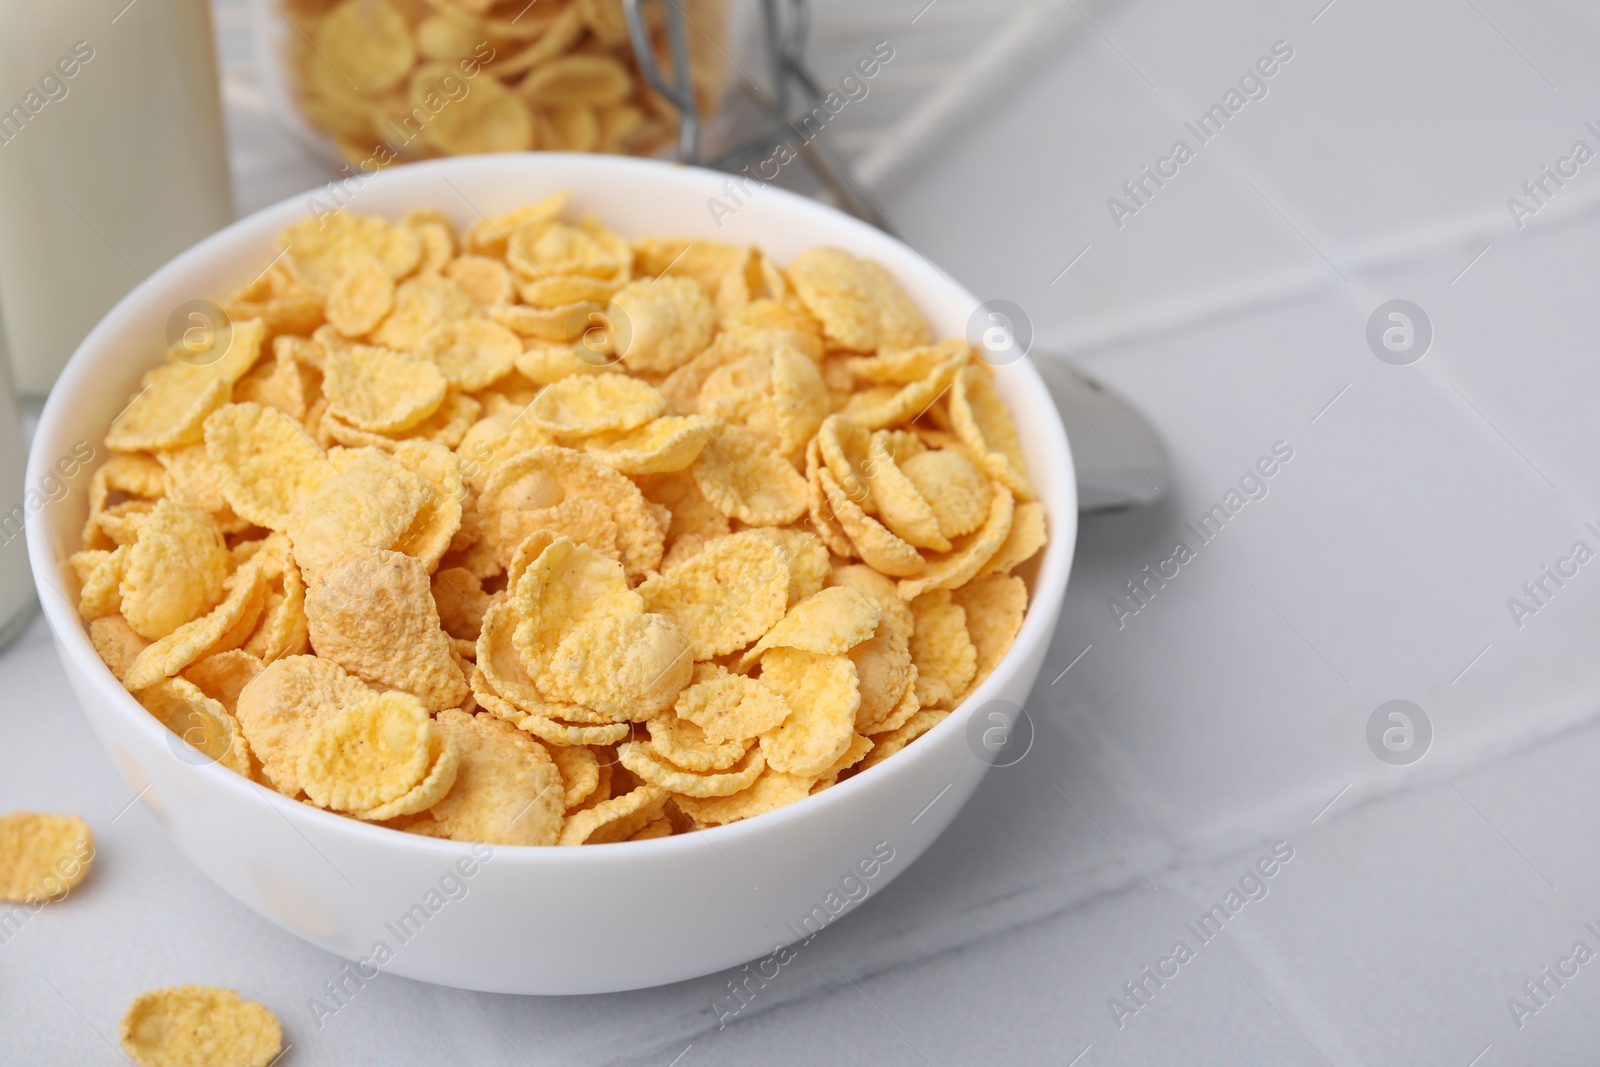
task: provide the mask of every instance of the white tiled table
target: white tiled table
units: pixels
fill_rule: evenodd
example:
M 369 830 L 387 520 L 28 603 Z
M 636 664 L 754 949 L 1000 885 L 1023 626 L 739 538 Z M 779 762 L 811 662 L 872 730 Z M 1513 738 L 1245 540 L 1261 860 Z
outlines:
M 294 1063 L 675 1064 L 1590 1064 L 1600 1057 L 1600 961 L 1584 966 L 1518 1029 L 1506 1001 L 1600 927 L 1600 658 L 1600 566 L 1586 566 L 1519 630 L 1505 603 L 1580 538 L 1600 515 L 1600 364 L 1591 357 L 1600 324 L 1600 162 L 1585 168 L 1520 232 L 1504 201 L 1578 139 L 1600 114 L 1600 13 L 1580 0 L 1528 7 L 1506 0 L 1188 4 L 1077 2 L 1048 10 L 1031 56 L 952 141 L 873 194 L 908 239 L 979 293 L 1026 307 L 1045 351 L 1076 359 L 1143 405 L 1169 441 L 1178 474 L 1174 498 L 1150 511 L 1088 520 L 1053 656 L 1028 707 L 1038 738 L 1023 761 L 996 771 L 917 868 L 816 940 L 724 1030 L 711 1006 L 730 974 L 624 995 L 549 1000 L 469 994 L 383 977 L 319 1030 L 304 1004 L 340 966 L 233 903 L 178 857 L 88 733 L 39 625 L 0 658 L 0 807 L 82 811 L 101 840 L 99 867 L 87 886 L 0 947 L 0 1061 L 113 1063 L 115 1021 L 138 990 L 189 981 L 236 986 L 284 1018 Z M 870 97 L 828 132 L 854 153 L 870 150 L 1012 6 L 941 0 L 859 7 L 819 2 L 814 67 L 828 81 L 879 37 L 898 50 Z M 249 54 L 231 7 L 220 8 L 242 211 L 319 182 L 317 167 L 251 109 Z M 1295 57 L 1146 207 L 1115 229 L 1105 203 L 1279 39 Z M 1255 500 L 1121 628 L 1107 604 L 1279 440 L 1294 452 Z M 1373 308 L 1399 296 L 1423 306 L 1437 331 L 1429 355 L 1408 368 L 1380 363 L 1363 338 Z M 1397 697 L 1425 708 L 1436 736 L 1421 762 L 1398 768 L 1375 759 L 1364 736 L 1371 711 Z M 1279 840 L 1294 852 L 1220 934 L 1204 945 L 1189 930 Z M 1182 940 L 1195 954 L 1119 1027 L 1107 1003 Z

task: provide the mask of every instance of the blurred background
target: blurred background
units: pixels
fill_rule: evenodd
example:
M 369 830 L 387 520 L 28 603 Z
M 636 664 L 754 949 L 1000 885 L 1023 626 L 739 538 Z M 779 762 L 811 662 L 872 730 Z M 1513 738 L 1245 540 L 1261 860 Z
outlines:
M 0 800 L 104 809 L 106 850 L 143 873 L 0 949 L 0 1030 L 76 1063 L 116 1059 L 88 1019 L 111 1019 L 157 961 L 244 989 L 285 1018 L 295 1064 L 461 1060 L 499 1064 L 1567 1064 L 1592 1063 L 1600 1026 L 1600 973 L 1533 986 L 1581 941 L 1600 952 L 1600 736 L 1600 578 L 1562 569 L 1579 541 L 1600 550 L 1600 365 L 1593 357 L 1600 258 L 1600 9 L 1585 0 L 1305 0 L 1194 5 L 1164 0 L 811 0 L 805 68 L 842 102 L 813 137 L 823 167 L 782 165 L 774 182 L 872 215 L 979 296 L 1020 308 L 1036 360 L 1075 364 L 1146 413 L 1172 458 L 1173 490 L 1155 507 L 1085 518 L 1063 622 L 1027 711 L 1028 735 L 916 869 L 809 946 L 734 1022 L 717 1025 L 731 973 L 639 993 L 557 1000 L 470 995 L 385 976 L 323 1030 L 299 1006 L 339 964 L 246 912 L 177 858 L 77 717 L 41 622 L 0 658 L 0 692 L 26 694 L 29 745 L 0 745 Z M 302 72 L 262 40 L 301 32 L 272 0 L 203 3 L 116 0 L 23 59 L 15 36 L 0 75 L 0 106 L 11 107 L 80 36 L 96 53 L 0 152 L 0 288 L 18 391 L 34 410 L 60 361 L 104 309 L 58 309 L 59 277 L 91 278 L 106 305 L 179 250 L 230 218 L 337 181 L 364 145 L 318 132 L 294 100 Z M 758 3 L 734 0 L 724 29 L 699 35 L 695 91 L 720 103 L 700 134 L 705 159 L 760 138 L 772 82 Z M 536 109 L 505 135 L 671 154 L 677 133 L 636 81 L 626 128 Z M 1292 854 L 1228 929 L 1161 984 L 1141 977 L 1263 857 Z M 48 123 L 117 72 L 141 88 L 45 153 Z M 1230 491 L 1249 500 L 1172 578 L 1147 577 Z M 1267 455 L 1281 460 L 1273 477 L 1244 482 Z M 542 0 L 517 18 L 560 17 Z M 213 33 L 218 91 L 206 88 Z

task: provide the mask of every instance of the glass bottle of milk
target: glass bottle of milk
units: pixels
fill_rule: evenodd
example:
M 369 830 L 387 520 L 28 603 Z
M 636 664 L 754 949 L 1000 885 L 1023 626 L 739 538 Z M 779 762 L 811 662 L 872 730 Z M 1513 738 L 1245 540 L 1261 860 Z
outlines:
M 16 386 L 24 395 L 43 395 L 89 329 L 127 291 L 182 249 L 230 222 L 233 215 L 209 0 L 0 0 L 0 304 L 4 304 Z
M 3 309 L 0 309 L 0 649 L 6 646 L 26 625 L 37 602 L 29 565 L 23 528 L 26 505 L 24 480 L 26 451 L 18 406 L 11 389 L 9 368 L 6 364 Z

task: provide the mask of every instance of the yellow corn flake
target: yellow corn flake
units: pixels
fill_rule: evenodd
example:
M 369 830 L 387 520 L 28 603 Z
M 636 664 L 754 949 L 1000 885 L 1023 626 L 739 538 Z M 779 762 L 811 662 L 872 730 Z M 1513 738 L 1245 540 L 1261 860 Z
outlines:
M 976 651 L 975 673 L 967 691 L 974 689 L 985 680 L 1008 651 L 1021 627 L 1027 606 L 1027 589 L 1021 579 L 1009 575 L 995 574 L 980 578 L 952 591 L 952 600 L 965 610 L 967 628 Z
M 858 765 L 858 772 L 867 770 L 900 751 L 949 716 L 949 710 L 920 709 L 898 728 L 873 737 L 874 747 Z
M 282 1031 L 278 1019 L 261 1003 L 243 1001 L 235 990 L 194 985 L 143 992 L 133 1001 L 120 1023 L 120 1048 L 140 1067 L 269 1067 L 282 1052 Z
M 560 191 L 540 200 L 490 218 L 480 218 L 469 227 L 463 241 L 464 252 L 502 259 L 508 251 L 508 235 L 524 226 L 552 221 L 561 215 L 570 200 L 570 192 Z
M 861 698 L 856 668 L 848 657 L 823 655 L 787 648 L 775 648 L 766 653 L 761 660 L 761 681 L 779 694 L 792 711 L 780 725 L 761 735 L 760 747 L 771 767 L 790 775 L 818 777 L 849 747 Z
M 683 718 L 673 711 L 665 711 L 648 721 L 649 740 L 647 745 L 658 756 L 677 768 L 699 774 L 726 770 L 738 762 L 748 750 L 753 737 L 713 743 L 709 741 L 699 726 L 691 720 Z
M 657 418 L 633 430 L 591 436 L 585 442 L 585 451 L 608 467 L 628 475 L 667 473 L 685 470 L 693 463 L 707 443 L 708 421 L 700 416 L 666 416 Z
M 902 385 L 920 381 L 932 375 L 942 363 L 966 350 L 966 342 L 957 339 L 906 349 L 881 351 L 875 356 L 846 358 L 844 365 L 855 378 L 879 384 Z
M 749 818 L 796 802 L 808 796 L 817 776 L 801 776 L 776 771 L 770 765 L 751 786 L 737 793 L 721 797 L 698 798 L 679 795 L 672 797 L 678 808 L 698 826 L 721 825 Z
M 630 742 L 618 747 L 619 758 L 624 767 L 645 781 L 677 795 L 697 797 L 727 796 L 749 788 L 767 766 L 761 747 L 752 747 L 729 770 L 709 773 L 695 773 L 683 770 L 666 761 L 648 743 Z
M 150 714 L 192 747 L 210 759 L 246 777 L 250 777 L 251 759 L 247 742 L 239 724 L 220 702 L 204 693 L 197 685 L 181 676 L 163 680 L 139 692 L 138 699 Z
M 908 543 L 918 548 L 941 552 L 950 551 L 951 543 L 942 532 L 937 514 L 918 488 L 901 469 L 890 438 L 883 430 L 873 434 L 870 456 L 873 465 L 872 494 L 878 508 L 877 517 L 886 527 Z
M 514 291 L 513 281 L 509 271 L 502 261 L 488 257 L 468 254 L 455 258 L 443 266 L 442 273 L 452 281 L 478 305 L 485 308 L 510 302 Z
M 202 439 L 205 418 L 231 399 L 232 383 L 216 374 L 211 368 L 172 363 L 161 366 L 145 376 L 143 389 L 129 406 L 116 418 L 106 436 L 107 447 L 114 450 L 133 451 L 178 447 Z
M 417 268 L 421 257 L 421 242 L 412 230 L 380 218 L 339 211 L 304 220 L 285 229 L 278 237 L 279 246 L 286 249 L 295 274 L 314 290 L 327 293 L 337 278 L 347 257 L 361 252 L 373 256 L 394 280 L 404 278 Z M 367 5 L 368 0 L 344 0 L 344 6 L 351 9 Z
M 845 751 L 816 782 L 811 789 L 813 793 L 833 785 L 865 757 L 871 750 L 874 744 L 871 738 L 857 733 Z
M 79 817 L 27 812 L 14 812 L 0 817 L 0 900 L 14 904 L 32 903 L 62 897 L 86 878 L 94 853 L 93 836 L 87 824 Z
M 689 647 L 677 626 L 665 616 L 654 614 L 612 616 L 588 621 L 564 637 L 549 659 L 547 673 L 539 678 L 540 687 L 556 698 L 580 704 L 610 716 L 641 721 L 668 707 L 690 680 L 693 662 Z
M 446 221 L 413 221 L 408 218 L 405 224 L 418 238 L 421 248 L 421 253 L 417 270 L 418 274 L 443 272 L 455 256 L 456 244 L 453 225 Z
M 376 821 L 421 811 L 439 800 L 453 783 L 457 767 L 455 748 L 429 717 L 421 702 L 407 693 L 394 692 L 374 695 L 341 710 L 309 733 L 297 767 L 301 787 L 315 804 Z
M 509 374 L 515 369 L 515 361 L 522 352 L 522 344 L 519 338 L 503 326 L 485 319 L 469 319 L 441 325 L 425 337 L 417 348 L 416 355 L 434 362 L 450 386 L 467 391 L 483 389 Z
M 1047 538 L 1047 521 L 1043 505 L 1035 500 L 1015 505 L 1011 529 L 1001 546 L 979 572 L 979 576 L 995 573 L 1008 573 L 1019 564 L 1033 557 L 1045 545 Z
M 398 84 L 415 62 L 415 49 L 407 21 L 399 10 L 384 0 L 342 0 L 318 25 L 315 35 L 315 45 L 319 53 L 352 83 L 352 89 L 359 92 L 379 93 Z
M 910 605 L 916 621 L 910 648 L 916 671 L 916 697 L 922 707 L 951 707 L 958 696 L 966 692 L 976 671 L 977 653 L 968 633 L 965 610 L 958 604 L 952 602 L 950 591 L 934 590 L 918 596 Z
M 827 587 L 842 586 L 871 601 L 883 616 L 897 629 L 910 634 L 914 626 L 912 610 L 909 604 L 900 597 L 895 581 L 864 564 L 847 564 L 834 567 L 827 580 Z
M 877 605 L 847 588 L 841 586 L 822 590 L 793 608 L 742 657 L 741 668 L 748 668 L 768 649 L 778 647 L 794 648 L 823 655 L 839 655 L 870 639 L 878 627 L 881 612 Z
M 806 482 L 791 464 L 758 437 L 738 426 L 716 425 L 708 433 L 709 441 L 692 467 L 694 478 L 707 500 L 725 515 L 753 526 L 778 526 L 794 522 L 807 509 L 808 493 Z
M 805 470 L 809 527 L 822 541 L 830 553 L 848 559 L 856 554 L 853 543 L 833 512 L 822 479 L 826 466 L 821 457 L 820 438 L 813 438 L 807 447 Z
M 671 517 L 666 535 L 670 542 L 691 536 L 700 538 L 702 543 L 731 532 L 730 521 L 706 499 L 691 473 L 684 471 L 651 476 L 638 476 L 634 479 L 650 504 L 667 509 Z
M 363 337 L 374 329 L 392 309 L 395 295 L 394 281 L 379 261 L 368 253 L 347 257 L 329 291 L 324 305 L 328 323 L 343 336 L 351 338 Z
M 848 654 L 856 669 L 860 692 L 860 702 L 856 713 L 855 728 L 858 733 L 869 734 L 880 732 L 885 728 L 884 724 L 908 692 L 913 690 L 917 674 L 909 647 L 910 634 L 892 626 L 887 620 L 882 620 L 869 639 L 851 648 Z
M 434 116 L 423 134 L 433 145 L 446 154 L 469 154 L 528 150 L 533 145 L 533 126 L 531 116 L 520 100 L 493 77 L 474 80 L 469 94 L 454 101 Z M 442 65 L 442 74 L 435 75 L 425 69 L 414 82 L 414 89 L 438 84 L 440 78 L 454 73 L 454 65 Z
M 728 362 L 708 375 L 695 403 L 698 412 L 746 427 L 787 457 L 799 455 L 829 412 L 828 392 L 814 362 L 791 347 L 782 348 Z
M 386 549 L 396 545 L 412 526 L 433 492 L 427 481 L 378 448 L 356 449 L 335 449 L 328 458 L 335 474 L 324 479 L 313 493 L 303 499 L 292 515 L 287 529 L 297 561 L 311 575 L 350 547 Z
M 127 565 L 130 546 L 122 545 L 113 550 L 94 549 L 77 552 L 68 560 L 80 585 L 79 612 L 86 620 L 97 620 L 105 617 L 118 615 L 122 611 L 120 588 Z
M 371 335 L 373 343 L 403 352 L 414 352 L 433 331 L 445 324 L 471 318 L 478 309 L 469 296 L 450 280 L 440 275 L 423 275 L 406 280 L 397 287 L 393 311 Z
M 658 817 L 628 838 L 629 841 L 641 841 L 667 837 L 673 835 L 674 829 L 671 819 L 664 815 Z
M 840 249 L 818 247 L 802 253 L 791 262 L 785 273 L 806 310 L 819 321 L 828 340 L 838 347 L 868 354 L 883 349 L 904 349 L 929 342 L 927 324 L 910 296 L 880 264 L 858 258 Z
M 610 765 L 602 767 L 592 749 L 582 746 L 547 745 L 546 750 L 560 773 L 564 788 L 564 810 L 571 810 L 595 794 L 601 785 L 602 769 L 609 780 Z
M 553 60 L 534 69 L 519 86 L 519 92 L 530 101 L 542 105 L 576 104 L 601 105 L 620 103 L 632 90 L 632 80 L 623 64 L 607 56 L 571 54 Z
M 451 655 L 450 639 L 440 627 L 426 569 L 420 561 L 397 552 L 358 546 L 344 550 L 308 577 L 306 606 L 311 642 L 319 657 L 330 659 L 363 681 L 417 696 L 429 712 L 459 706 L 469 692 L 467 681 Z
M 987 520 L 979 530 L 958 540 L 950 553 L 930 559 L 925 569 L 899 583 L 900 595 L 909 600 L 930 589 L 954 589 L 970 581 L 996 553 L 1010 534 L 1015 508 L 1012 493 L 1002 485 L 995 483 Z
M 618 366 L 577 347 L 561 344 L 535 344 L 527 348 L 516 358 L 515 365 L 519 373 L 536 384 L 546 385 L 577 375 L 594 375 L 617 372 Z
M 626 279 L 631 275 L 633 254 L 629 243 L 591 218 L 583 218 L 576 227 L 555 221 L 523 224 L 510 234 L 505 259 L 513 271 L 529 279 L 537 279 L 568 274 L 577 274 L 603 279 Z
M 939 534 L 948 539 L 969 533 L 981 525 L 989 509 L 990 492 L 988 479 L 957 448 L 935 449 L 930 448 L 901 460 L 898 465 L 900 471 L 931 511 L 938 525 Z
M 562 775 L 547 749 L 501 719 L 449 709 L 438 713 L 434 724 L 449 740 L 458 760 L 454 783 L 447 794 L 429 809 L 430 821 L 406 827 L 410 831 L 462 841 L 482 842 L 494 845 L 555 845 L 564 822 L 565 790 Z
M 236 717 L 239 696 L 247 685 L 264 670 L 265 664 L 260 658 L 244 650 L 230 650 L 201 659 L 184 671 L 180 677 L 196 685 L 204 695 L 216 701 L 232 716 Z
M 648 784 L 643 784 L 627 793 L 601 802 L 592 807 L 575 812 L 569 817 L 563 829 L 558 844 L 565 846 L 608 843 L 627 839 L 659 816 L 669 797 L 667 790 Z
M 223 601 L 205 615 L 184 624 L 146 647 L 128 666 L 123 682 L 130 691 L 141 690 L 177 673 L 204 656 L 239 647 L 249 635 L 265 606 L 266 587 L 259 564 L 253 559 L 242 565 L 228 580 L 229 592 Z
M 582 453 L 566 448 L 547 446 L 528 449 L 499 464 L 487 482 L 479 500 L 485 534 L 505 562 L 529 533 L 544 528 L 567 536 L 621 562 L 630 577 L 642 577 L 660 565 L 665 535 L 636 486 L 627 478 Z
M 857 555 L 873 568 L 883 573 L 902 577 L 917 574 L 924 569 L 926 562 L 916 548 L 893 533 L 871 516 L 867 515 L 844 491 L 834 479 L 831 471 L 824 467 L 817 473 L 833 516 L 847 536 L 853 549 L 852 555 Z
M 484 617 L 491 603 L 491 595 L 483 590 L 480 579 L 470 571 L 458 567 L 441 569 L 432 574 L 431 590 L 440 618 L 442 628 L 454 638 L 476 642 L 480 635 Z
M 325 365 L 324 389 L 329 400 L 329 411 L 360 429 L 381 433 L 393 433 L 411 428 L 435 412 L 443 401 L 449 384 L 439 367 L 430 361 L 378 346 L 354 345 L 345 353 L 330 354 Z
M 462 462 L 462 473 L 467 484 L 478 493 L 484 492 L 492 474 L 507 459 L 536 446 L 553 444 L 553 439 L 535 425 L 531 419 L 513 414 L 489 414 L 482 418 L 467 431 L 455 449 Z
M 128 668 L 137 657 L 151 643 L 137 635 L 120 615 L 114 614 L 92 620 L 88 628 L 91 645 L 111 672 L 119 681 L 123 681 Z
M 633 430 L 661 416 L 666 410 L 666 402 L 658 390 L 641 380 L 618 374 L 570 376 L 551 384 L 540 392 L 529 409 L 528 416 L 545 431 L 559 437 L 581 437 L 602 433 Z
M 526 714 L 515 720 L 514 724 L 520 729 L 553 746 L 609 746 L 628 739 L 636 732 L 630 723 L 599 725 L 577 723 L 535 714 Z
M 244 644 L 244 651 L 264 662 L 271 662 L 289 656 L 304 654 L 309 648 L 309 632 L 305 609 L 305 583 L 298 565 L 292 560 L 286 560 L 281 577 L 282 592 L 269 592 L 266 607 L 256 628 Z
M 733 674 L 717 663 L 697 663 L 691 686 L 680 693 L 673 710 L 682 721 L 698 725 L 706 742 L 716 745 L 732 742 L 746 742 L 776 728 L 792 711 L 776 691 L 759 680 Z
M 511 630 L 512 654 L 535 673 L 542 675 L 563 639 L 585 623 L 604 618 L 642 614 L 644 600 L 629 588 L 622 567 L 588 547 L 562 537 L 554 539 L 525 570 L 502 607 L 492 609 L 485 618 L 484 633 L 479 642 L 479 663 L 490 673 L 501 660 L 506 631 Z M 513 675 L 517 665 L 506 662 L 505 674 Z
M 237 532 L 251 525 L 231 515 L 231 510 L 217 482 L 215 471 L 207 456 L 203 442 L 197 442 L 180 448 L 160 451 L 155 457 L 166 472 L 166 498 L 180 504 L 190 504 L 212 514 L 220 526 L 225 520 L 238 529 L 223 532 Z
M 335 472 L 322 451 L 307 437 L 301 425 L 279 412 L 252 402 L 226 406 L 206 420 L 204 431 L 207 455 L 224 496 L 234 511 L 251 522 L 277 530 L 287 530 L 289 517 L 303 497 L 313 492 Z
M 691 559 L 645 581 L 637 590 L 650 610 L 672 618 L 684 636 L 695 660 L 703 660 L 737 651 L 765 633 L 784 616 L 790 575 L 778 545 L 751 530 L 715 539 Z
M 817 446 L 828 471 L 848 497 L 866 514 L 875 514 L 877 507 L 872 488 L 874 460 L 872 456 L 872 433 L 863 426 L 842 415 L 832 415 L 821 425 L 817 439 Z
M 844 408 L 844 414 L 854 421 L 869 429 L 897 426 L 922 416 L 949 391 L 968 357 L 964 348 L 962 354 L 951 358 L 936 367 L 928 377 L 901 387 L 877 387 L 854 394 Z
M 753 531 L 776 544 L 789 571 L 789 586 L 787 592 L 787 608 L 792 608 L 801 601 L 813 596 L 823 588 L 830 573 L 829 551 L 820 538 L 810 531 L 788 527 L 764 527 Z
M 617 326 L 620 355 L 629 370 L 638 373 L 665 373 L 674 370 L 702 351 L 711 341 L 716 323 L 716 310 L 695 282 L 687 278 L 664 276 L 652 279 L 635 281 L 621 288 L 611 300 L 609 314 Z
M 398 465 L 422 480 L 423 494 L 410 525 L 394 544 L 395 549 L 420 560 L 430 573 L 436 568 L 460 527 L 466 490 L 458 457 L 448 448 L 438 443 L 425 441 L 406 441 L 394 448 L 393 459 Z
M 120 586 L 120 610 L 136 633 L 153 641 L 210 611 L 224 598 L 223 584 L 231 569 L 232 558 L 211 515 L 195 506 L 161 500 L 141 525 L 138 538 L 128 551 Z
M 481 403 L 472 397 L 451 391 L 437 410 L 430 416 L 407 431 L 407 436 L 412 439 L 426 439 L 454 449 L 461 443 L 469 429 L 478 421 L 483 409 Z
M 1016 428 L 1003 402 L 986 376 L 975 367 L 966 367 L 955 377 L 951 392 L 949 413 L 952 426 L 970 455 L 991 477 L 1005 485 L 1020 502 L 1033 500 L 1035 495 L 1028 477 L 1026 463 Z

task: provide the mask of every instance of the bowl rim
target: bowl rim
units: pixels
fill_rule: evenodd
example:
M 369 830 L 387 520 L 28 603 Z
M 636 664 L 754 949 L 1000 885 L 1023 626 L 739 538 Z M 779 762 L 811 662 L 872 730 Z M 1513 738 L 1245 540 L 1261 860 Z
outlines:
M 910 773 L 911 763 L 934 748 L 932 740 L 966 728 L 967 719 L 1014 673 L 1023 658 L 1052 634 L 1077 547 L 1077 503 L 1071 451 L 1063 424 L 1048 398 L 1030 416 L 1043 418 L 1048 450 L 1060 453 L 1066 473 L 1056 508 L 1046 504 L 1050 535 L 1038 564 L 1022 626 L 1009 649 L 982 684 L 929 731 L 877 766 L 793 803 L 735 822 L 657 839 L 606 843 L 630 848 L 492 845 L 496 855 L 526 863 L 609 864 L 697 848 L 694 838 L 705 833 L 718 845 L 772 832 L 849 801 L 856 792 Z M 114 305 L 79 344 L 49 394 L 39 420 L 28 459 L 26 485 L 36 485 L 48 472 L 43 444 L 66 418 L 74 396 L 93 387 L 92 375 L 99 364 L 110 359 L 130 317 L 168 283 L 197 262 L 223 255 L 235 245 L 288 225 L 290 208 L 303 208 L 310 189 L 265 206 L 201 240 L 152 272 Z M 47 524 L 51 508 L 40 508 L 25 517 L 30 563 L 41 605 L 60 650 L 130 724 L 153 744 L 165 743 L 167 731 L 113 675 L 88 640 L 86 624 L 52 577 L 61 574 L 65 559 L 55 557 Z M 552 169 L 569 189 L 584 170 L 635 172 L 640 182 L 700 180 L 712 196 L 728 178 L 724 172 L 656 160 L 575 153 L 531 152 L 445 158 L 414 163 L 368 175 L 361 188 L 418 182 L 435 173 L 447 183 L 453 172 Z M 305 804 L 215 763 L 191 765 L 204 781 L 246 800 L 251 789 L 287 819 L 301 819 L 329 835 L 377 848 L 413 849 L 420 855 L 452 858 L 475 844 L 406 833 Z M 851 248 L 887 242 L 919 265 L 941 276 L 953 299 L 975 308 L 979 302 L 967 289 L 895 233 L 885 233 L 824 203 L 768 184 L 761 195 L 786 205 L 780 210 L 819 214 L 849 234 Z M 1031 379 L 1021 395 L 1048 397 L 1048 389 L 1027 355 L 1006 367 Z

